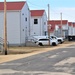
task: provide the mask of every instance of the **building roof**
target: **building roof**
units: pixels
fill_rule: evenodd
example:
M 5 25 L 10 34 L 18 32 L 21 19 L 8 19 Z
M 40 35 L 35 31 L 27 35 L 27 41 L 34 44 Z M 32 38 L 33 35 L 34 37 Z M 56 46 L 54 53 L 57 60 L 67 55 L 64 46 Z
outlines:
M 60 25 L 61 24 L 61 20 L 52 20 L 48 22 L 50 23 L 48 24 L 53 23 L 56 25 Z M 62 25 L 66 25 L 68 22 L 68 20 L 62 20 Z
M 72 26 L 73 23 L 72 22 L 68 22 L 68 25 L 71 26 Z
M 75 27 L 75 23 L 73 23 L 73 27 Z
M 6 2 L 7 8 L 7 10 L 21 10 L 24 5 L 26 2 L 24 1 L 22 2 Z M 0 10 L 4 10 L 4 2 L 0 2 Z
M 31 10 L 31 16 L 43 16 L 43 14 L 45 10 Z
M 49 22 L 48 20 L 48 25 L 51 25 L 51 27 L 50 31 L 53 32 L 55 30 L 55 26 L 58 25 L 59 27 L 60 28 L 61 28 L 60 24 L 61 26 L 61 20 L 50 20 Z M 68 21 L 69 20 L 62 20 L 62 25 L 67 25 Z
M 68 25 L 72 27 L 75 27 L 75 23 L 73 22 L 68 22 Z

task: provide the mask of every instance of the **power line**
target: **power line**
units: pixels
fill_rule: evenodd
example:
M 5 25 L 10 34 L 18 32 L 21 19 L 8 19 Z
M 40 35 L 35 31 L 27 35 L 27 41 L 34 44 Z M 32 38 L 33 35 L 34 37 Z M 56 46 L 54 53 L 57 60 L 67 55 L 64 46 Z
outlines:
M 37 5 L 27 0 L 28 3 L 36 7 L 39 7 L 41 5 Z
M 47 10 L 47 7 L 44 7 L 33 3 L 27 0 L 28 4 L 29 2 L 30 7 L 31 7 L 35 9 L 36 8 L 46 9 Z M 62 15 L 64 15 L 70 18 L 74 18 L 75 20 L 75 17 L 70 15 L 63 12 L 62 11 Z M 51 14 L 60 14 L 60 12 L 56 12 L 54 9 L 50 8 L 51 12 Z M 44 4 L 44 6 L 45 6 L 45 5 Z M 44 8 L 42 8 L 42 7 L 43 7 Z M 48 11 L 46 11 L 46 12 L 47 12 Z
M 32 7 L 36 8 L 37 7 L 38 8 L 45 9 L 47 8 L 47 4 L 45 8 L 45 4 L 44 7 L 41 5 L 37 5 L 27 0 L 27 4 L 28 2 L 31 8 Z M 44 8 L 42 8 L 42 7 L 43 7 Z
M 63 17 L 64 15 L 70 18 L 71 18 L 75 19 L 75 17 L 69 14 L 67 14 L 63 12 L 62 13 Z M 52 10 L 51 14 L 60 14 L 60 12 L 57 12 L 51 8 L 51 12 Z
M 75 18 L 74 16 L 64 13 L 63 14 L 69 17 Z

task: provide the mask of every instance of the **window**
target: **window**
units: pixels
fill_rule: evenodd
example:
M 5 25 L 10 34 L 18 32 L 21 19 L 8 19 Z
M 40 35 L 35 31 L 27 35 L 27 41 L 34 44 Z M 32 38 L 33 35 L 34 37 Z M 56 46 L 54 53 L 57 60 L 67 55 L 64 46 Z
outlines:
M 46 22 L 44 22 L 44 25 L 46 25 Z
M 56 39 L 56 37 L 52 36 L 51 37 L 52 39 Z
M 47 35 L 47 31 L 45 31 L 45 37 Z
M 27 18 L 25 18 L 25 21 L 27 21 Z
M 24 32 L 24 29 L 23 30 Z
M 38 19 L 34 19 L 34 24 L 38 24 Z
M 21 14 L 24 15 L 24 13 Z
M 48 41 L 50 39 L 39 39 L 39 41 Z
M 28 9 L 29 11 L 29 8 Z

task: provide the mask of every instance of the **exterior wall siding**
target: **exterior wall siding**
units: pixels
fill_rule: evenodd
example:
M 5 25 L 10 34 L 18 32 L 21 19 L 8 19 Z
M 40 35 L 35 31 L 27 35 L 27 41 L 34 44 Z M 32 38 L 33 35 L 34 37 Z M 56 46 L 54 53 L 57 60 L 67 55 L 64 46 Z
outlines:
M 30 29 L 31 33 L 31 36 L 36 35 L 40 35 L 41 34 L 40 27 L 41 26 L 40 23 L 41 22 L 39 17 L 32 17 L 31 20 L 31 31 Z M 34 19 L 38 19 L 38 24 L 34 24 Z
M 11 44 L 16 44 L 20 45 L 20 14 L 17 10 L 16 12 L 14 11 L 7 11 L 7 39 L 10 45 Z M 1 36 L 0 37 L 4 38 L 3 37 L 3 29 L 4 21 L 3 23 L 4 17 L 4 13 L 2 12 L 0 12 L 0 17 L 1 15 L 0 22 L 1 20 L 0 24 L 1 22 L 0 27 L 0 32 Z M 1 30 L 1 28 L 2 28 L 2 29 Z
M 47 16 L 45 12 L 44 12 L 43 16 L 34 16 L 36 17 L 31 16 L 31 24 L 30 28 L 31 36 L 36 35 L 40 36 L 45 35 L 45 32 L 47 32 Z M 38 19 L 38 24 L 34 24 L 34 19 Z
M 47 22 L 47 17 L 46 12 L 44 12 L 42 20 L 43 22 L 43 26 L 42 24 L 43 28 L 43 35 L 47 34 L 45 35 L 47 35 L 48 31 L 47 25 L 48 27 Z
M 68 24 L 66 24 L 62 26 L 63 31 L 64 30 L 68 30 Z
M 69 26 L 69 28 L 68 35 L 71 36 L 73 35 L 73 30 L 72 26 Z
M 75 26 L 74 28 L 71 24 L 71 26 L 69 26 L 69 30 L 68 39 L 70 41 L 75 41 Z
M 3 38 L 3 29 L 4 25 L 3 27 L 4 23 L 4 15 L 2 11 L 0 11 L 0 37 Z
M 63 34 L 65 39 L 69 38 L 68 37 L 68 24 L 64 24 L 66 25 L 63 25 L 62 29 L 63 27 Z
M 25 45 L 27 40 L 28 40 L 28 38 L 30 35 L 30 11 L 28 6 L 26 2 L 25 4 L 21 11 L 21 44 Z
M 73 36 L 75 36 L 75 27 L 73 27 Z

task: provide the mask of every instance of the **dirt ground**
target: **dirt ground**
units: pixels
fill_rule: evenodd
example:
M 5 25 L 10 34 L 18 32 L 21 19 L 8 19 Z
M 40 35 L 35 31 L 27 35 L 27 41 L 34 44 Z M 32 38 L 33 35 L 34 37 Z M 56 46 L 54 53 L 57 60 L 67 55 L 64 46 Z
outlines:
M 52 50 L 59 49 L 57 48 L 62 48 L 70 45 L 74 45 L 75 43 L 75 42 L 65 42 L 62 44 L 57 45 L 59 46 L 45 46 L 39 47 L 41 46 L 35 47 L 9 47 L 8 50 L 8 55 L 0 55 L 0 63 L 6 62 L 18 59 L 30 56 L 40 53 L 45 52 Z

